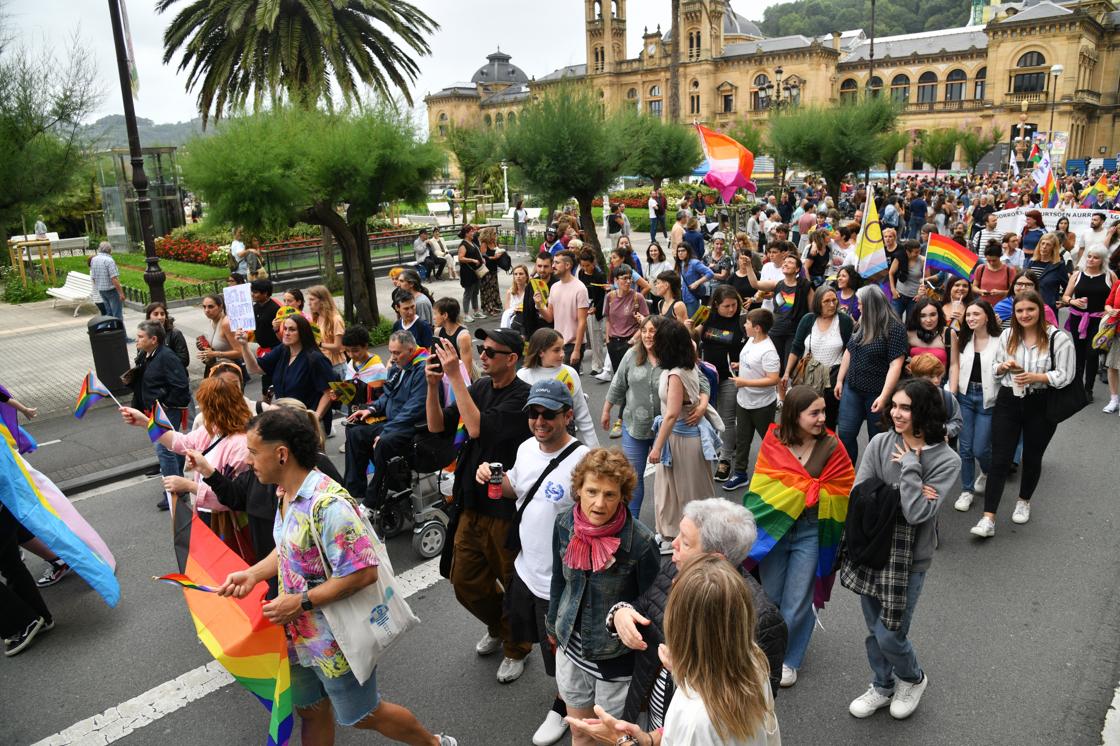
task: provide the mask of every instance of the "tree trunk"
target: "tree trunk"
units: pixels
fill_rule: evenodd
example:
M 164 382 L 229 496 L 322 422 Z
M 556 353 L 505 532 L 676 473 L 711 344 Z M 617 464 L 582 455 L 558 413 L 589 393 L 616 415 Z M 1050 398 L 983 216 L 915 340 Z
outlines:
M 342 284 L 335 268 L 335 239 L 330 230 L 325 226 L 321 226 L 321 252 L 324 271 L 323 276 L 324 283 L 334 294 L 340 290 Z
M 589 195 L 576 197 L 580 215 L 580 226 L 587 237 L 584 245 L 591 248 L 597 254 L 599 266 L 605 268 L 609 266 L 599 240 L 597 230 L 597 226 L 592 213 L 592 203 L 594 198 Z
M 671 56 L 669 68 L 669 113 L 670 121 L 677 123 L 680 119 L 680 95 L 679 78 L 680 56 L 680 0 L 671 0 Z
M 660 190 L 661 186 L 663 182 L 663 179 L 659 177 L 655 177 L 652 179 L 653 185 L 653 189 Z
M 344 315 L 348 323 L 354 321 L 353 302 L 354 295 L 352 278 L 353 274 L 348 253 L 344 251 L 340 252 L 342 260 L 343 271 L 342 274 L 342 282 L 344 297 Z
M 357 261 L 354 266 L 360 268 L 360 272 L 354 272 L 354 284 L 362 286 L 362 293 L 365 298 L 365 310 L 375 327 L 380 321 L 380 315 L 377 298 L 375 277 L 371 263 L 368 228 L 366 216 L 351 216 L 350 228 L 356 247 Z M 364 279 L 364 282 L 359 281 L 359 277 Z M 359 305 L 359 313 L 363 309 Z
M 315 221 L 331 230 L 337 239 L 346 263 L 352 268 L 369 267 L 368 237 L 360 246 L 354 234 L 342 216 L 335 211 L 332 206 L 324 203 L 317 203 L 311 208 Z M 372 327 L 376 319 L 376 315 L 370 308 L 376 309 L 375 303 L 371 306 L 368 284 L 358 280 L 364 273 L 350 271 L 348 286 L 352 290 L 349 302 L 354 309 L 354 316 L 358 323 Z

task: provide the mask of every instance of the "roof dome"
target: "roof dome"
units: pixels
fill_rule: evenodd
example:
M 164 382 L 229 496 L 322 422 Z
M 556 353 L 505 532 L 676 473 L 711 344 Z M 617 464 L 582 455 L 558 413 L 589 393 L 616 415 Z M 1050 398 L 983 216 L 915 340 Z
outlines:
M 758 26 L 753 22 L 735 12 L 728 3 L 726 11 L 723 16 L 723 31 L 724 35 L 744 35 L 758 38 L 762 38 L 763 34 Z
M 510 63 L 510 55 L 503 53 L 499 50 L 487 56 L 487 63 L 476 71 L 471 79 L 471 83 L 486 84 L 497 84 L 528 83 L 528 77 L 520 68 Z

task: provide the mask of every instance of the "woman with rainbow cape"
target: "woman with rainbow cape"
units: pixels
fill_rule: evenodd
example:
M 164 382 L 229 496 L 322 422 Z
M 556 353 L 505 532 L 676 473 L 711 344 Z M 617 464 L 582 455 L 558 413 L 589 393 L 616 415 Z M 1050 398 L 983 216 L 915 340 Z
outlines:
M 758 535 L 747 560 L 748 567 L 758 566 L 763 589 L 781 612 L 789 630 L 789 640 L 782 669 L 781 687 L 794 686 L 816 621 L 813 607 L 821 608 L 829 598 L 835 575 L 836 559 L 855 474 L 853 464 L 835 434 L 825 427 L 825 399 L 808 386 L 794 386 L 786 394 L 778 424 L 771 425 L 760 447 L 753 477 L 743 503 L 755 517 Z

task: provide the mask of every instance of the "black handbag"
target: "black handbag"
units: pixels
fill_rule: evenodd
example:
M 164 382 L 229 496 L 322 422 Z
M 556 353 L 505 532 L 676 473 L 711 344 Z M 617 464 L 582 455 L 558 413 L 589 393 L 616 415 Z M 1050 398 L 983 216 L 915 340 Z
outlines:
M 1046 400 L 1046 416 L 1053 424 L 1058 424 L 1068 419 L 1088 405 L 1088 395 L 1084 388 L 1076 378 L 1060 388 L 1050 388 Z M 1059 332 L 1055 332 L 1050 338 L 1049 351 L 1052 371 L 1056 366 L 1054 352 L 1054 340 Z
M 526 507 L 533 498 L 546 477 L 575 450 L 582 445 L 580 441 L 574 439 L 552 459 L 542 471 L 539 477 L 526 494 L 525 499 L 512 520 L 506 537 L 505 548 L 515 553 L 520 553 L 522 546 L 519 531 L 520 523 Z

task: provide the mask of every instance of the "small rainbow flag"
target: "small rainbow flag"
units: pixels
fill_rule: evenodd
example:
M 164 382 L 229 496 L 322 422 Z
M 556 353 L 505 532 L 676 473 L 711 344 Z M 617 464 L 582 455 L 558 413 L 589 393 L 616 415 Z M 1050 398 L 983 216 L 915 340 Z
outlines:
M 422 347 L 418 347 L 411 362 L 411 365 L 416 366 L 422 366 L 426 365 L 430 355 L 428 348 Z
M 930 234 L 926 260 L 926 267 L 939 272 L 944 271 L 959 277 L 968 278 L 972 270 L 979 261 L 979 256 L 947 237 L 934 232 Z
M 758 190 L 751 178 L 754 165 L 754 154 L 741 144 L 727 135 L 696 124 L 708 170 L 704 177 L 705 184 L 719 192 L 724 202 L 729 204 L 737 189 L 742 188 L 752 193 Z
M 1046 208 L 1053 209 L 1058 205 L 1060 197 L 1058 187 L 1052 170 L 1048 169 L 1046 175 L 1041 191 L 1041 202 Z
M 204 592 L 213 593 L 217 592 L 217 588 L 205 585 L 198 584 L 182 573 L 171 573 L 157 577 L 153 577 L 153 579 L 181 587 L 185 589 L 196 590 Z
M 103 398 L 111 397 L 111 393 L 97 378 L 93 371 L 89 371 L 83 379 L 74 410 L 75 417 L 80 419 L 94 403 Z
M 157 401 L 154 406 L 151 413 L 146 427 L 149 439 L 152 443 L 156 443 L 164 433 L 175 430 L 173 426 L 159 402 Z
M 1095 198 L 1097 194 L 1102 194 L 1106 197 L 1113 197 L 1113 191 L 1109 188 L 1108 175 L 1103 173 L 1097 182 L 1080 194 L 1082 208 L 1090 209 L 1096 206 Z

